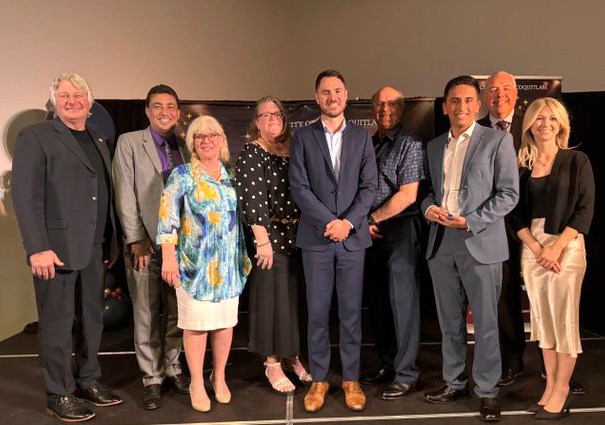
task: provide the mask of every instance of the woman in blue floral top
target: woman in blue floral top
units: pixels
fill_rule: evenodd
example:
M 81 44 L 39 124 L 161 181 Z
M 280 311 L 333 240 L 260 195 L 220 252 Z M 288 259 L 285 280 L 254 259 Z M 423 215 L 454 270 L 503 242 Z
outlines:
M 162 278 L 176 289 L 178 304 L 178 326 L 184 330 L 183 339 L 185 352 L 191 375 L 190 397 L 193 408 L 205 412 L 210 410 L 210 400 L 204 388 L 203 368 L 207 337 L 210 332 L 214 368 L 210 376 L 216 399 L 219 403 L 229 403 L 231 396 L 225 380 L 225 368 L 231 345 L 234 327 L 237 322 L 239 296 L 243 290 L 251 265 L 246 253 L 241 226 L 238 218 L 236 194 L 230 177 L 224 165 L 229 159 L 229 151 L 223 128 L 214 117 L 202 116 L 192 121 L 187 132 L 186 141 L 192 157 L 191 163 L 176 167 L 167 180 L 160 204 L 157 242 L 162 248 Z

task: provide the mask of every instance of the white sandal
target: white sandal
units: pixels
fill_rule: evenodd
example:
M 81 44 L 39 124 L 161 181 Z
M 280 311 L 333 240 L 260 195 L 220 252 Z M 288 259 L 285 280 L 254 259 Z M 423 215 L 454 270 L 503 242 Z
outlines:
M 284 363 L 284 368 L 283 366 L 284 371 L 292 372 L 296 375 L 301 384 L 306 385 L 311 385 L 313 381 L 312 374 L 308 373 L 304 366 L 297 356 L 295 358 L 295 362 L 299 361 L 302 367 L 302 371 L 298 373 L 295 372 L 294 367 L 294 363 Z
M 272 389 L 279 394 L 284 395 L 289 395 L 294 393 L 296 388 L 292 382 L 285 376 L 276 380 L 272 382 L 269 376 L 269 368 L 281 367 L 281 362 L 277 362 L 273 363 L 264 362 L 263 364 L 265 367 L 265 374 Z

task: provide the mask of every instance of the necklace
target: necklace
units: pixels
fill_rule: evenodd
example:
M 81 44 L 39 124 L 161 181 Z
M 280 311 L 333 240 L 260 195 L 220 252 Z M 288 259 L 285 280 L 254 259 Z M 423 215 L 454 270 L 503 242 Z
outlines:
M 270 150 L 272 154 L 281 158 L 284 158 L 284 155 L 281 155 L 273 145 L 272 143 L 267 141 L 261 137 L 260 138 L 260 139 L 266 147 Z
M 200 161 L 199 163 L 202 168 L 213 173 L 217 173 L 220 169 L 221 165 L 219 160 L 219 162 L 218 166 L 215 168 L 211 168 L 206 166 Z
M 550 155 L 546 154 L 545 154 L 541 157 L 538 155 L 535 161 L 539 164 L 544 167 L 548 167 L 553 161 L 554 157 L 555 157 L 557 152 L 554 153 Z

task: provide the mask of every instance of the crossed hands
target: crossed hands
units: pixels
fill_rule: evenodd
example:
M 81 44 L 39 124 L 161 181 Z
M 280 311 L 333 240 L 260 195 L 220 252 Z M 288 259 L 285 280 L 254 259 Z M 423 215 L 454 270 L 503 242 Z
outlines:
M 326 225 L 325 231 L 323 235 L 324 236 L 335 242 L 341 242 L 346 239 L 349 235 L 351 231 L 351 226 L 348 221 L 339 219 L 334 219 Z
M 535 257 L 538 264 L 547 269 L 559 274 L 562 270 L 561 261 L 562 263 L 562 250 L 558 246 L 553 244 L 548 246 L 544 247 L 537 241 L 536 244 L 530 248 Z
M 426 214 L 426 218 L 430 221 L 435 222 L 446 227 L 462 230 L 467 230 L 468 224 L 465 218 L 459 215 L 454 215 L 445 209 L 439 206 L 435 205 L 428 210 Z

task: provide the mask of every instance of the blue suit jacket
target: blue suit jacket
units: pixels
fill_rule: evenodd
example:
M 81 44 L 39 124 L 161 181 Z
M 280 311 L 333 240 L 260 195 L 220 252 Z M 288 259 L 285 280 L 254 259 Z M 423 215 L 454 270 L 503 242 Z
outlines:
M 504 218 L 517 204 L 519 196 L 519 172 L 512 137 L 509 133 L 485 127 L 477 124 L 471 136 L 464 161 L 459 194 L 460 214 L 465 217 L 473 236 L 466 240 L 466 245 L 470 254 L 480 263 L 487 264 L 505 261 L 509 255 Z M 427 195 L 422 202 L 422 210 L 424 214 L 430 205 L 441 205 L 443 197 L 443 160 L 446 147 L 448 134 L 446 133 L 428 142 L 427 147 L 427 154 L 430 178 L 430 187 Z M 435 241 L 439 225 L 431 222 L 426 258 L 430 259 L 436 251 Z
M 374 150 L 368 130 L 348 122 L 343 134 L 340 174 L 338 182 L 335 177 L 321 120 L 316 122 L 295 132 L 292 143 L 289 170 L 289 176 L 292 195 L 301 212 L 301 216 L 297 234 L 296 245 L 301 248 L 317 251 L 326 250 L 331 241 L 323 235 L 326 225 L 336 218 L 349 220 L 354 227 L 348 238 L 343 241 L 344 247 L 351 251 L 364 249 L 372 245 L 368 229 L 367 216 L 375 197 L 377 186 L 377 170 Z

